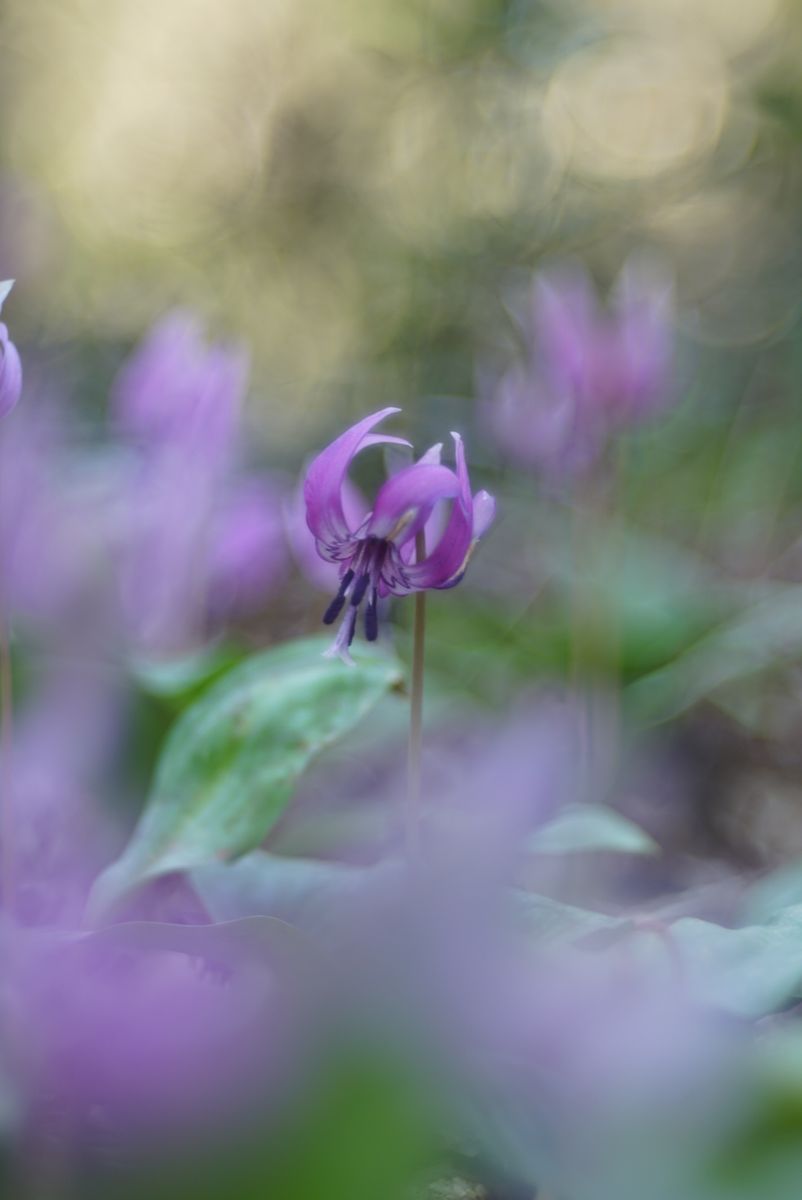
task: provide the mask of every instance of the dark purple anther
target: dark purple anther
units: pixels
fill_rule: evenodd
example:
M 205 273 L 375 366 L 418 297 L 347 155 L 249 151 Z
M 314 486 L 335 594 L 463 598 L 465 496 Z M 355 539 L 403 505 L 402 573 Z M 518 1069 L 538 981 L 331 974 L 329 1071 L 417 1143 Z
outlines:
M 370 581 L 370 574 L 364 573 L 358 578 L 353 590 L 351 598 L 351 604 L 354 608 L 358 608 L 362 601 Z
M 365 636 L 367 641 L 375 641 L 378 636 L 378 628 L 377 589 L 374 587 L 371 592 L 370 598 L 365 613 Z
M 342 578 L 337 594 L 328 607 L 324 615 L 323 620 L 323 624 L 331 624 L 336 620 L 344 605 L 347 591 L 354 577 L 354 571 L 349 569 Z

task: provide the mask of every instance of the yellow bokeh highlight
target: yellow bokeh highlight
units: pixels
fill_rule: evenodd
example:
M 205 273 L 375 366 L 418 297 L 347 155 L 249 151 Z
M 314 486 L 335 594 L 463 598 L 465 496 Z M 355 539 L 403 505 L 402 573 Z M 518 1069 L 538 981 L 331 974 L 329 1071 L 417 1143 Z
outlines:
M 574 0 L 568 13 L 578 37 L 548 40 L 549 21 L 524 5 L 504 16 L 485 0 L 439 0 L 410 6 L 391 0 L 189 0 L 6 0 L 0 58 L 7 98 L 2 167 L 17 194 L 38 198 L 26 207 L 29 251 L 31 307 L 46 336 L 132 339 L 173 303 L 195 306 L 219 333 L 245 338 L 253 354 L 256 385 L 274 437 L 293 436 L 301 410 L 312 413 L 347 393 L 354 412 L 377 397 L 401 401 L 419 385 L 406 375 L 409 350 L 467 323 L 471 306 L 490 312 L 504 271 L 535 267 L 544 255 L 585 254 L 607 236 L 597 255 L 613 266 L 635 239 L 658 240 L 677 258 L 684 286 L 698 303 L 706 336 L 761 337 L 760 322 L 739 306 L 726 330 L 726 290 L 736 278 L 753 279 L 790 236 L 786 225 L 749 227 L 755 250 L 729 265 L 727 239 L 709 236 L 707 219 L 686 214 L 716 191 L 716 179 L 745 172 L 764 131 L 757 96 L 760 67 L 782 43 L 783 0 Z M 715 245 L 710 271 L 698 280 L 692 267 Z M 762 312 L 786 311 L 784 289 L 776 305 L 770 296 Z M 722 278 L 721 296 L 704 286 Z M 730 203 L 749 205 L 739 191 Z
M 751 49 L 776 27 L 783 13 L 783 0 L 591 0 L 590 8 L 598 12 L 607 20 L 625 21 L 630 28 L 654 29 L 660 27 L 670 36 L 682 31 L 686 36 L 717 44 L 726 55 L 736 55 Z
M 570 56 L 554 72 L 546 98 L 543 117 L 546 139 L 554 155 L 577 173 L 607 179 L 644 180 L 681 167 L 709 152 L 719 139 L 727 111 L 729 93 L 726 69 L 712 47 L 686 41 L 629 36 L 604 38 Z

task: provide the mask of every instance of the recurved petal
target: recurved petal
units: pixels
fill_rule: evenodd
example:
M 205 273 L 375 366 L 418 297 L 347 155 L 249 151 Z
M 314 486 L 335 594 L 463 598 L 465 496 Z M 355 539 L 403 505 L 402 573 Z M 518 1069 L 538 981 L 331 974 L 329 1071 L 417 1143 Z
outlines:
M 310 583 L 330 596 L 337 591 L 343 560 L 333 562 L 323 558 L 319 552 L 314 538 L 307 525 L 302 490 L 300 484 L 284 506 L 285 530 L 292 554 L 301 572 Z M 342 500 L 345 518 L 350 528 L 357 529 L 363 522 L 369 510 L 367 500 L 347 476 L 343 484 Z
M 431 585 L 444 589 L 454 587 L 460 582 L 464 575 L 471 557 L 481 537 L 486 533 L 496 514 L 496 502 L 493 496 L 483 490 L 473 496 L 473 534 L 469 545 L 461 563 L 456 572 L 448 578 L 447 582 L 437 585 Z
M 456 500 L 444 534 L 431 553 L 419 563 L 407 567 L 404 572 L 409 590 L 414 591 L 431 588 L 443 588 L 451 586 L 461 578 L 473 543 L 472 532 L 472 515 Z
M 387 417 L 400 411 L 397 407 L 387 407 L 362 419 L 338 437 L 311 462 L 303 485 L 307 524 L 314 537 L 325 546 L 332 547 L 349 538 L 351 533 L 343 509 L 341 492 L 343 483 L 352 459 L 365 444 L 375 444 L 379 439 L 370 431 Z
M 428 518 L 435 504 L 442 500 L 453 498 L 459 494 L 460 482 L 456 474 L 449 468 L 431 462 L 413 465 L 400 471 L 384 483 L 377 496 L 372 516 L 366 531 L 366 535 L 388 540 L 401 547 Z
M 386 445 L 391 444 L 411 448 L 411 444 L 407 439 L 393 435 L 369 434 L 362 441 L 358 449 L 357 453 L 365 449 L 375 445 Z M 396 409 L 391 411 L 401 411 Z
M 454 505 L 448 524 L 442 537 L 431 554 L 420 563 L 406 568 L 405 575 L 412 591 L 427 588 L 445 589 L 453 587 L 461 581 L 474 548 L 494 520 L 496 512 L 496 499 L 486 491 L 481 490 L 471 497 L 469 479 L 462 440 L 457 433 L 453 435 L 456 445 L 457 469 L 461 486 L 460 496 Z
M 455 444 L 456 471 L 460 485 L 460 498 L 465 508 L 469 509 L 472 503 L 472 496 L 463 440 L 460 434 L 452 431 L 451 435 Z
M 480 490 L 473 498 L 473 540 L 475 541 L 483 537 L 495 518 L 496 512 L 496 499 L 485 490 Z
M 20 397 L 22 386 L 22 368 L 19 354 L 14 344 L 9 339 L 8 332 L 5 324 L 0 323 L 0 417 L 4 416 L 14 408 Z
M 455 500 L 448 523 L 442 536 L 430 554 L 419 563 L 408 566 L 404 572 L 410 590 L 448 587 L 462 575 L 472 545 L 474 520 L 473 504 L 463 442 L 459 434 L 453 433 L 456 453 L 456 480 L 458 487 L 454 494 Z

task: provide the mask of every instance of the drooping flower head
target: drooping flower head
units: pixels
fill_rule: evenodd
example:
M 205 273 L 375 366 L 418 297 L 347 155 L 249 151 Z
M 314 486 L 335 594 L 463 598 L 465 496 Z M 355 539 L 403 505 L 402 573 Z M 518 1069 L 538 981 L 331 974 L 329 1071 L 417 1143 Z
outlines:
M 462 439 L 454 432 L 456 470 L 441 464 L 441 444 L 435 445 L 415 463 L 396 472 L 380 487 L 372 511 L 357 525 L 347 520 L 342 496 L 348 470 L 354 457 L 366 447 L 391 443 L 409 446 L 405 439 L 371 432 L 383 419 L 401 410 L 389 407 L 367 416 L 344 432 L 311 462 L 304 485 L 307 522 L 321 557 L 340 566 L 340 586 L 323 619 L 331 625 L 345 608 L 346 612 L 331 652 L 347 660 L 360 608 L 365 601 L 365 636 L 370 642 L 378 636 L 378 599 L 391 594 L 401 596 L 432 588 L 451 588 L 461 581 L 474 546 L 493 521 L 496 500 L 483 490 L 472 495 Z M 437 543 L 417 562 L 415 543 L 438 504 L 451 501 L 451 514 Z
M 672 293 L 670 280 L 649 261 L 632 258 L 623 268 L 607 309 L 601 309 L 591 282 L 580 266 L 566 266 L 535 277 L 529 308 L 522 321 L 526 354 L 500 380 L 491 410 L 491 421 L 498 443 L 513 459 L 560 478 L 576 477 L 597 461 L 612 434 L 649 418 L 662 408 L 668 398 L 672 351 L 671 314 Z
M 0 321 L 0 417 L 4 416 L 14 408 L 20 397 L 22 385 L 22 368 L 19 354 L 14 344 L 9 338 L 8 330 L 5 324 Z M 0 308 L 13 287 L 14 280 L 0 281 Z

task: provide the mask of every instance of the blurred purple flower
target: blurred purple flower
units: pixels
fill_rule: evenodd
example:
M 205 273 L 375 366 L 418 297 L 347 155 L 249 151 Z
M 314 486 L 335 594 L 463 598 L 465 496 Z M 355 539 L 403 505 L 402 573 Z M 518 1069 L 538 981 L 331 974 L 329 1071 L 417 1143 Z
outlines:
M 20 397 L 22 386 L 22 368 L 19 354 L 14 344 L 9 338 L 8 330 L 5 324 L 0 321 L 0 418 L 10 412 L 16 405 Z M 0 308 L 13 287 L 14 280 L 0 281 Z
M 512 458 L 526 466 L 536 466 L 558 479 L 580 475 L 600 457 L 612 433 L 654 415 L 668 400 L 672 353 L 671 313 L 672 293 L 670 281 L 645 259 L 631 259 L 622 269 L 608 312 L 601 312 L 591 282 L 581 266 L 567 266 L 536 278 L 524 323 L 525 359 L 509 368 L 500 381 L 488 416 L 497 441 Z
M 248 375 L 248 355 L 240 348 L 221 344 L 206 346 L 200 324 L 192 314 L 180 310 L 170 313 L 158 322 L 120 371 L 112 391 L 112 404 L 120 429 L 133 441 L 151 449 L 172 445 L 184 447 L 200 460 L 205 469 L 226 463 L 234 448 Z
M 123 622 L 130 637 L 148 654 L 176 653 L 195 648 L 205 632 L 207 590 L 208 538 L 215 491 L 209 475 L 182 453 L 161 452 L 140 465 L 122 485 L 127 499 L 120 506 L 121 534 L 120 584 Z
M 440 464 L 441 445 L 435 445 L 415 463 L 391 476 L 378 491 L 373 510 L 359 525 L 352 525 L 346 517 L 343 501 L 343 485 L 352 460 L 365 447 L 389 443 L 409 446 L 404 439 L 370 432 L 384 418 L 401 410 L 386 408 L 363 419 L 344 432 L 311 462 L 304 484 L 307 522 L 321 558 L 340 565 L 340 589 L 323 617 L 326 625 L 334 622 L 348 601 L 347 610 L 331 651 L 348 661 L 360 606 L 367 595 L 364 630 L 368 640 L 375 640 L 378 633 L 378 598 L 391 594 L 400 596 L 432 588 L 447 589 L 460 583 L 477 540 L 484 534 L 495 516 L 495 501 L 485 490 L 472 495 L 461 436 L 453 434 L 456 450 L 456 471 Z M 420 562 L 413 562 L 416 535 L 424 529 L 437 504 L 453 500 L 451 515 L 441 538 Z
M 327 936 L 344 942 L 348 1011 L 366 1012 L 414 1046 L 470 1143 L 499 1154 L 504 1167 L 565 1195 L 647 1195 L 648 1188 L 631 1192 L 591 1187 L 622 1152 L 621 1133 L 678 1129 L 686 1136 L 702 1118 L 719 1120 L 728 1103 L 731 1065 L 738 1056 L 745 1029 L 696 1000 L 669 945 L 624 924 L 612 931 L 615 921 L 509 887 L 533 878 L 526 856 L 527 836 L 562 805 L 575 799 L 580 785 L 577 714 L 572 706 L 542 705 L 500 726 L 469 733 L 466 745 L 427 782 L 427 850 L 418 863 L 365 873 L 362 889 L 345 894 L 339 906 L 326 897 Z M 641 1168 L 628 1165 L 634 1179 Z
M 50 520 L 53 483 L 57 470 L 57 440 L 51 423 L 25 406 L 0 428 L 0 598 L 5 612 L 23 611 L 30 615 L 37 613 L 40 608 L 49 609 L 51 599 L 57 590 L 58 570 L 54 570 L 55 546 L 54 530 Z
M 110 850 L 110 842 L 116 831 L 98 798 L 118 742 L 123 711 L 121 681 L 108 666 L 72 658 L 61 664 L 48 659 L 46 676 L 16 714 L 14 736 L 7 763 L 0 757 L 7 784 L 7 802 L 13 812 L 15 857 L 13 881 L 13 909 L 18 920 L 27 925 L 79 926 L 91 882 Z
M 188 456 L 162 453 L 145 462 L 128 480 L 129 502 L 121 507 L 122 533 L 121 592 L 126 629 L 147 653 L 174 653 L 192 649 L 225 621 L 255 611 L 286 577 L 287 555 L 282 514 L 283 490 L 268 477 L 218 480 L 202 471 Z
M 166 1138 L 232 1117 L 264 1099 L 268 1081 L 289 1050 L 292 1024 L 267 954 L 219 955 L 213 928 L 204 952 L 204 928 L 194 930 L 192 953 L 166 945 L 157 933 L 170 927 L 144 924 L 140 941 L 112 929 L 87 938 L 58 937 L 44 931 L 6 930 L 3 942 L 2 1027 L 8 1040 L 3 1052 L 22 1100 L 27 1124 L 47 1141 L 66 1122 L 74 1139 L 96 1143 L 99 1137 L 116 1146 Z
M 7 614 L 50 634 L 61 634 L 72 620 L 74 628 L 97 631 L 100 612 L 107 602 L 105 564 L 114 518 L 114 498 L 118 484 L 98 464 L 81 461 L 66 440 L 61 417 L 53 405 L 36 400 L 19 407 L 0 427 L 0 599 Z M 86 620 L 90 608 L 93 622 Z
M 281 489 L 267 478 L 250 478 L 238 483 L 215 516 L 210 533 L 209 562 L 209 603 L 213 612 L 221 616 L 247 613 L 257 608 L 267 594 L 276 589 L 285 578 L 287 566 L 284 524 L 282 517 L 283 496 Z
M 198 323 L 187 313 L 175 312 L 160 321 L 122 369 L 113 388 L 112 402 L 119 427 L 139 457 L 124 486 L 126 502 L 120 506 L 122 526 L 120 535 L 122 596 L 125 625 L 147 653 L 176 653 L 197 647 L 214 623 L 253 609 L 284 579 L 286 565 L 280 488 L 271 481 L 239 476 L 238 447 L 240 411 L 247 378 L 247 359 L 239 348 L 204 345 Z

